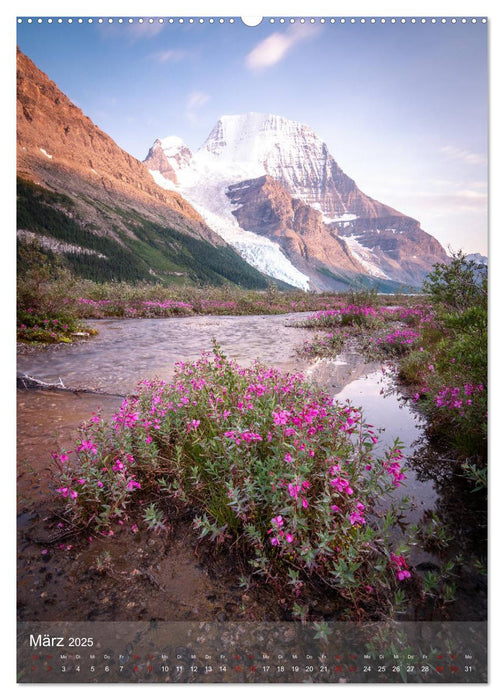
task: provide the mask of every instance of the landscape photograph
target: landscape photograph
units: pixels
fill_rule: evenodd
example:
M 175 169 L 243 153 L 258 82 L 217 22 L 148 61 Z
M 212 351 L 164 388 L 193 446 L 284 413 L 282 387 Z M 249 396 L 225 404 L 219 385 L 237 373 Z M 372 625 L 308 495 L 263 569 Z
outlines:
M 299 683 L 487 683 L 488 162 L 487 21 L 481 17 L 263 17 L 53 17 L 18 17 L 16 49 L 17 618 L 18 682 Z

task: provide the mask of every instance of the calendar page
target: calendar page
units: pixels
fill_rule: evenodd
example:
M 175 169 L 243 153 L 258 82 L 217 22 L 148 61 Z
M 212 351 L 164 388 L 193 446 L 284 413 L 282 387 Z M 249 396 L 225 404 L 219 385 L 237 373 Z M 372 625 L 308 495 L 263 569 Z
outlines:
M 263 683 L 487 684 L 487 108 L 487 18 L 479 16 L 98 16 L 50 16 L 17 17 L 17 680 L 19 684 L 136 683 Z

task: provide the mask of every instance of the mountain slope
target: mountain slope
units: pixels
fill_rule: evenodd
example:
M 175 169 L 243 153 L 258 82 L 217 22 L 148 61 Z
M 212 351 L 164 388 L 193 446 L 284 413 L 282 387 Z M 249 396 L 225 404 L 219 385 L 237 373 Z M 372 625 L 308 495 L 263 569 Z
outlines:
M 324 143 L 309 127 L 275 115 L 250 113 L 243 115 L 223 116 L 213 128 L 203 146 L 191 155 L 189 149 L 176 136 L 158 141 L 144 162 L 157 182 L 167 189 L 182 192 L 213 228 L 246 256 L 248 236 L 254 233 L 279 244 L 281 250 L 298 271 L 308 276 L 311 285 L 320 288 L 340 288 L 348 285 L 350 279 L 364 275 L 378 282 L 382 280 L 418 287 L 433 264 L 449 259 L 439 242 L 421 229 L 417 221 L 364 194 L 340 168 Z M 328 275 L 320 277 L 320 270 L 328 270 Z
M 17 56 L 17 130 L 18 224 L 21 246 L 34 238 L 44 246 L 58 251 L 74 271 L 99 279 L 113 279 L 168 281 L 181 277 L 196 281 L 219 283 L 230 281 L 254 287 L 267 287 L 267 280 L 226 244 L 179 193 L 167 191 L 157 186 L 141 163 L 123 150 L 85 116 L 33 62 L 18 49 Z
M 325 282 L 320 272 L 320 263 L 334 275 L 347 278 L 349 271 L 355 275 L 366 274 L 366 270 L 352 256 L 344 241 L 323 222 L 322 214 L 299 199 L 293 198 L 281 183 L 268 175 L 228 186 L 227 195 L 233 208 L 232 212 L 243 229 L 255 231 L 271 240 L 278 241 L 295 266 L 310 277 L 311 281 L 318 286 L 323 286 Z

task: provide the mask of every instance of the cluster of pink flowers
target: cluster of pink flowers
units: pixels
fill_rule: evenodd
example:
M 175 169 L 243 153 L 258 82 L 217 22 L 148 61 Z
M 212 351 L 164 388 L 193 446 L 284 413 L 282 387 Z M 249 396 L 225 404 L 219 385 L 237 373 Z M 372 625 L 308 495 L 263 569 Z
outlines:
M 113 419 L 115 422 L 113 427 L 117 431 L 123 428 L 133 428 L 141 416 L 138 410 L 132 410 L 132 405 L 134 408 L 139 400 L 134 398 L 132 399 L 124 399 L 118 413 L 113 415 Z
M 69 452 L 62 452 L 61 454 L 55 453 L 52 454 L 53 459 L 54 459 L 61 464 L 62 464 L 66 463 L 69 459 L 69 455 L 70 455 L 72 451 L 67 451 Z
M 351 304 L 345 307 L 341 308 L 341 314 L 355 315 L 359 316 L 372 317 L 377 317 L 379 312 L 375 308 L 371 306 L 359 306 Z
M 125 452 L 121 459 L 116 458 L 110 466 L 104 466 L 100 468 L 100 456 L 97 449 L 97 445 L 90 440 L 82 440 L 76 448 L 75 452 L 87 463 L 91 466 L 91 470 L 84 476 L 78 472 L 71 475 L 71 471 L 67 474 L 65 479 L 66 483 L 71 483 L 71 486 L 63 486 L 55 490 L 63 497 L 76 502 L 79 496 L 79 491 L 83 493 L 81 486 L 87 490 L 97 488 L 105 491 L 112 487 L 113 492 L 119 485 L 128 492 L 141 488 L 140 482 L 132 475 L 127 473 L 127 469 L 124 462 L 134 463 L 135 459 L 132 454 Z M 70 452 L 60 454 L 54 453 L 53 458 L 62 464 L 67 462 Z M 98 469 L 101 474 L 97 479 Z
M 464 416 L 464 407 L 472 406 L 472 400 L 471 396 L 477 392 L 485 390 L 482 384 L 473 385 L 475 384 L 465 383 L 462 390 L 460 387 L 445 386 L 439 391 L 435 397 L 435 402 L 437 407 L 444 407 L 458 410 Z
M 202 536 L 218 534 L 226 527 L 226 536 L 247 537 L 258 552 L 268 550 L 273 562 L 286 555 L 299 572 L 317 567 L 329 574 L 330 551 L 352 558 L 368 556 L 366 522 L 370 520 L 368 500 L 378 479 L 388 471 L 393 477 L 382 490 L 395 488 L 402 479 L 399 450 L 391 453 L 386 464 L 375 463 L 370 453 L 376 438 L 370 426 L 363 424 L 361 412 L 348 403 L 334 404 L 331 396 L 306 383 L 302 375 L 283 373 L 256 363 L 243 369 L 217 352 L 203 355 L 196 363 L 177 363 L 174 377 L 169 383 L 158 379 L 140 381 L 137 393 L 124 400 L 108 426 L 96 415 L 85 428 L 75 453 L 81 469 L 67 471 L 58 493 L 68 499 L 67 506 L 84 515 L 82 521 L 90 522 L 90 513 L 101 513 L 103 504 L 114 504 L 114 519 L 121 516 L 136 490 L 158 488 L 157 476 L 169 462 L 168 482 L 174 496 L 213 504 L 202 530 Z M 171 459 L 173 449 L 181 450 L 176 459 Z M 55 458 L 64 465 L 64 451 Z M 377 466 L 370 474 L 371 463 Z M 188 456 L 192 467 L 187 469 Z
M 328 319 L 332 317 L 339 316 L 348 315 L 370 317 L 377 317 L 379 313 L 373 306 L 360 306 L 353 304 L 346 305 L 342 304 L 338 307 L 329 309 L 322 309 L 311 316 L 309 320 L 316 320 L 318 321 Z
M 262 436 L 257 433 L 250 431 L 236 431 L 233 430 L 224 432 L 224 437 L 228 438 L 234 441 L 236 445 L 240 445 L 242 441 L 243 441 L 249 445 L 253 442 L 258 442 L 263 440 Z
M 97 445 L 90 440 L 82 440 L 80 444 L 76 448 L 78 452 L 88 451 L 94 454 L 98 453 L 97 452 Z
M 334 488 L 340 493 L 345 493 L 349 495 L 353 495 L 353 490 L 348 479 L 343 478 L 343 476 L 338 476 L 330 481 L 330 485 Z M 330 467 L 330 473 L 334 474 L 341 469 L 337 465 Z
M 68 497 L 73 500 L 75 500 L 79 497 L 76 491 L 68 488 L 69 487 L 63 487 L 55 490 L 57 491 L 55 492 L 61 493 L 62 497 L 68 498 Z
M 142 306 L 146 308 L 171 309 L 176 308 L 189 309 L 193 308 L 192 304 L 185 302 L 172 300 L 170 299 L 163 301 L 146 301 L 142 302 Z
M 395 487 L 398 487 L 406 477 L 402 470 L 401 459 L 404 457 L 401 451 L 397 446 L 390 451 L 385 460 L 383 460 L 383 465 L 386 470 L 391 476 Z
M 94 308 L 98 308 L 106 306 L 113 303 L 111 300 L 99 300 L 97 301 L 90 299 L 79 297 L 76 301 L 81 304 L 93 307 Z
M 410 329 L 397 329 L 383 338 L 378 338 L 376 341 L 377 344 L 399 345 L 411 345 L 420 335 L 414 331 Z
M 404 557 L 393 553 L 390 556 L 390 561 L 392 566 L 395 570 L 397 579 L 400 581 L 411 577 L 411 573 L 408 568 L 407 564 Z
M 415 307 L 401 307 L 398 312 L 399 318 L 403 320 L 414 317 L 424 320 L 431 317 L 432 311 L 431 307 L 425 307 L 417 306 Z
M 141 488 L 141 484 L 137 481 L 133 479 L 132 479 L 127 483 L 126 488 L 129 492 L 135 489 L 139 489 Z
M 433 318 L 432 307 L 428 306 L 418 306 L 410 307 L 396 306 L 390 307 L 381 307 L 380 311 L 385 316 L 392 317 L 402 321 L 407 321 L 411 319 L 417 319 L 420 324 L 430 321 Z
M 359 524 L 364 524 L 367 522 L 363 516 L 363 512 L 365 508 L 363 504 L 357 501 L 356 506 L 356 510 L 351 513 L 349 517 L 350 522 L 352 525 Z
M 329 475 L 336 478 L 332 478 L 329 483 L 339 494 L 354 495 L 354 490 L 350 483 L 346 473 L 341 471 L 341 468 L 338 464 L 330 465 L 329 471 Z M 353 506 L 353 511 L 352 509 L 348 516 L 351 526 L 355 526 L 367 523 L 363 514 L 365 507 L 360 501 L 356 501 Z M 332 504 L 330 509 L 334 512 L 341 512 L 341 507 L 335 504 Z
M 310 487 L 310 482 L 306 480 L 299 484 L 299 479 L 295 481 L 287 484 L 288 494 L 297 502 L 299 496 L 301 496 L 301 504 L 304 509 L 308 509 L 309 505 L 305 494 L 306 494 Z
M 282 529 L 283 525 L 283 519 L 281 515 L 274 517 L 271 521 L 273 528 L 268 530 L 268 534 L 275 533 L 270 539 L 271 544 L 274 546 L 280 546 L 283 540 L 289 544 L 290 544 L 295 540 L 292 534 L 286 532 Z

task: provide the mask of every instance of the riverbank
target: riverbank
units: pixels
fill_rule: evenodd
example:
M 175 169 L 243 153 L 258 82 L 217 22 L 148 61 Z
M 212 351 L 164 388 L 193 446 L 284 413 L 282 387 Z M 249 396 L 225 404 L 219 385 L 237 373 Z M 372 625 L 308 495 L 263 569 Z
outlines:
M 87 334 L 94 334 L 93 320 L 97 319 L 142 318 L 162 318 L 204 316 L 239 316 L 272 315 L 307 312 L 333 308 L 343 300 L 358 297 L 362 292 L 334 293 L 315 293 L 293 289 L 283 291 L 274 286 L 264 291 L 248 290 L 228 285 L 217 287 L 197 287 L 184 284 L 170 288 L 157 284 L 98 283 L 61 275 L 51 279 L 41 271 L 40 275 L 29 276 L 18 282 L 17 337 L 20 342 L 46 344 L 77 342 Z M 404 303 L 411 295 L 403 294 L 379 295 L 390 304 Z M 364 293 L 374 297 L 379 297 L 372 291 Z

